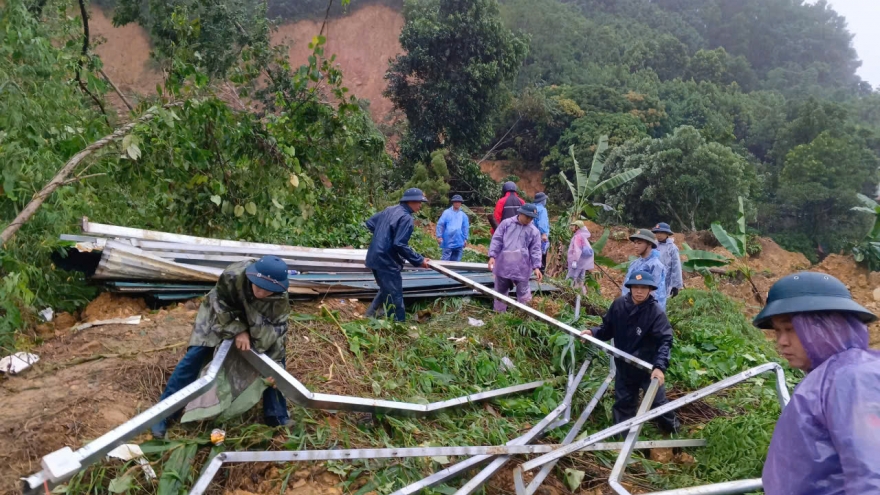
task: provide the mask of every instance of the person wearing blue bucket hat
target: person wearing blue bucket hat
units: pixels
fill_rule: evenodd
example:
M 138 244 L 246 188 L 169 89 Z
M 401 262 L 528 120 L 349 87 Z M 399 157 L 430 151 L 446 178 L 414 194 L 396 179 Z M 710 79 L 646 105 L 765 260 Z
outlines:
M 656 237 L 649 229 L 639 229 L 636 233 L 632 234 L 629 238 L 635 249 L 635 253 L 638 257 L 630 263 L 627 273 L 624 280 L 629 280 L 631 274 L 637 271 L 645 271 L 651 274 L 658 286 L 654 293 L 656 299 L 661 308 L 665 311 L 667 298 L 668 296 L 665 285 L 666 275 L 666 268 L 661 260 L 659 251 L 657 250 L 658 244 Z M 622 294 L 627 295 L 629 291 L 625 284 L 622 290 Z
M 508 294 L 512 288 L 516 288 L 517 300 L 522 303 L 530 302 L 532 297 L 529 279 L 533 273 L 539 282 L 544 278 L 540 270 L 541 260 L 540 234 L 533 221 L 539 215 L 534 204 L 527 204 L 518 208 L 516 216 L 502 221 L 493 235 L 488 252 L 489 259 L 488 266 L 494 275 L 494 289 L 501 294 Z M 498 312 L 505 312 L 508 306 L 499 300 L 494 300 L 494 309 Z
M 666 278 L 665 283 L 668 297 L 676 297 L 681 289 L 684 287 L 681 260 L 679 250 L 672 237 L 674 235 L 668 223 L 660 222 L 651 231 L 656 237 L 658 244 L 657 251 L 659 251 L 661 261 L 666 268 Z
M 764 492 L 770 495 L 815 495 L 880 493 L 880 352 L 870 350 L 867 324 L 878 318 L 855 301 L 844 284 L 830 275 L 814 272 L 801 272 L 781 278 L 769 290 L 766 307 L 752 321 L 758 328 L 774 330 L 779 353 L 791 366 L 808 373 L 796 387 L 788 405 L 784 407 L 773 433 L 762 475 Z
M 265 256 L 257 260 L 244 261 L 231 264 L 222 272 L 216 285 L 203 300 L 199 309 L 186 353 L 174 370 L 160 399 L 165 399 L 196 380 L 202 368 L 212 359 L 215 349 L 223 340 L 234 339 L 235 346 L 239 351 L 246 352 L 252 350 L 266 354 L 284 367 L 286 362 L 286 336 L 290 307 L 287 291 L 289 285 L 287 264 L 276 256 Z M 284 397 L 275 387 L 268 387 L 263 394 L 263 409 L 265 421 L 270 426 L 289 426 L 289 415 Z M 169 420 L 162 420 L 150 429 L 155 438 L 164 438 Z
M 373 236 L 366 257 L 365 265 L 372 271 L 379 288 L 378 293 L 367 310 L 366 316 L 370 317 L 389 310 L 397 321 L 404 322 L 406 317 L 404 302 L 401 271 L 406 261 L 417 267 L 428 268 L 428 259 L 417 253 L 409 246 L 409 241 L 414 229 L 413 215 L 421 210 L 422 204 L 428 200 L 418 187 L 405 190 L 398 205 L 391 206 L 373 216 L 364 223 Z
M 648 389 L 652 379 L 657 379 L 660 386 L 650 409 L 654 409 L 668 403 L 665 393 L 665 372 L 668 367 L 673 340 L 673 330 L 665 313 L 652 293 L 658 289 L 659 283 L 651 272 L 637 270 L 628 275 L 624 283 L 630 292 L 617 298 L 603 317 L 601 326 L 582 332 L 603 341 L 614 340 L 615 347 L 654 365 L 651 372 L 630 364 L 621 359 L 615 358 L 616 371 L 615 378 L 615 402 L 612 409 L 614 422 L 619 423 L 635 416 L 639 403 L 639 391 Z M 660 429 L 668 433 L 678 432 L 680 424 L 674 413 L 670 412 L 654 421 Z
M 462 210 L 463 198 L 459 195 L 454 195 L 451 200 L 452 206 L 444 211 L 437 223 L 435 234 L 442 250 L 442 260 L 447 261 L 461 261 L 463 250 L 469 237 L 469 220 L 467 214 Z

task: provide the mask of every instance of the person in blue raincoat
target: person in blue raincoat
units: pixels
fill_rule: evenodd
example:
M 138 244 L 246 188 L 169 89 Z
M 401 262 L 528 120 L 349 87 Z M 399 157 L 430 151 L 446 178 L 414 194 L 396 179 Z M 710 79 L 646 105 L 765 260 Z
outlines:
M 658 303 L 665 313 L 666 308 L 667 292 L 665 283 L 666 277 L 666 269 L 661 260 L 659 251 L 657 251 L 658 243 L 654 234 L 649 229 L 641 229 L 629 237 L 635 248 L 638 257 L 630 263 L 625 280 L 629 280 L 631 275 L 637 271 L 644 271 L 650 273 L 657 284 L 657 288 L 653 293 Z M 624 296 L 629 293 L 629 289 L 624 285 L 622 292 Z
M 830 275 L 813 272 L 801 272 L 781 278 L 770 289 L 765 307 L 752 322 L 759 328 L 775 330 L 778 351 L 792 366 L 808 373 L 796 387 L 789 403 L 783 410 L 775 426 L 762 476 L 764 492 L 769 495 L 855 495 L 880 493 L 880 352 L 868 349 L 869 336 L 866 324 L 877 319 L 875 315 L 854 301 L 845 285 Z
M 469 237 L 469 220 L 467 215 L 462 209 L 463 198 L 459 195 L 454 195 L 451 200 L 452 206 L 444 211 L 437 223 L 435 234 L 442 250 L 442 260 L 447 261 L 461 261 L 463 250 Z
M 676 297 L 679 291 L 684 288 L 683 281 L 682 267 L 679 250 L 672 238 L 673 233 L 668 223 L 660 222 L 651 230 L 655 235 L 658 242 L 658 249 L 661 260 L 666 268 L 666 288 L 668 297 Z
M 541 235 L 542 264 L 541 268 L 542 274 L 546 268 L 546 260 L 547 254 L 550 244 L 549 238 L 550 228 L 549 216 L 547 211 L 546 204 L 548 197 L 544 192 L 538 192 L 535 196 L 535 204 L 538 210 L 538 216 L 535 222 L 535 224 Z
M 518 302 L 529 303 L 532 298 L 529 280 L 533 272 L 539 282 L 544 278 L 540 270 L 541 263 L 540 234 L 532 222 L 537 216 L 537 208 L 532 204 L 525 204 L 517 210 L 517 216 L 503 220 L 493 235 L 488 252 L 489 259 L 488 266 L 494 275 L 494 290 L 506 296 L 515 285 Z M 498 300 L 494 300 L 494 309 L 498 312 L 506 312 L 507 305 Z
M 403 296 L 402 277 L 401 272 L 405 261 L 410 262 L 413 266 L 427 268 L 430 260 L 415 252 L 408 244 L 414 228 L 413 214 L 419 211 L 427 198 L 419 188 L 410 188 L 405 191 L 398 205 L 389 207 L 368 219 L 365 224 L 373 235 L 366 257 L 366 267 L 371 269 L 379 287 L 379 291 L 366 312 L 366 316 L 372 317 L 382 308 L 393 308 L 396 321 L 404 322 L 406 317 Z

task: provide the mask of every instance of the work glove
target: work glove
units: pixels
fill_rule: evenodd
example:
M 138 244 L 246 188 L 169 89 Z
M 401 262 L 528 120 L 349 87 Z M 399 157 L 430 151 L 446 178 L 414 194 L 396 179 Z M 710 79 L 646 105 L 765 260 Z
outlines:
M 677 296 L 679 292 L 679 288 L 676 287 L 671 290 L 671 297 L 673 298 Z

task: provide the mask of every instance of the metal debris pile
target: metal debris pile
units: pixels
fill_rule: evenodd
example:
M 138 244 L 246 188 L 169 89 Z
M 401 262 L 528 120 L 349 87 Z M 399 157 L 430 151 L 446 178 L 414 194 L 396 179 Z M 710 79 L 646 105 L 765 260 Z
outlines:
M 221 273 L 231 263 L 273 254 L 286 262 L 291 273 L 289 293 L 292 299 L 327 297 L 372 299 L 378 291 L 378 287 L 365 263 L 366 249 L 327 249 L 207 238 L 95 223 L 83 218 L 81 235 L 62 235 L 60 240 L 72 243 L 67 258 L 56 260 L 62 267 L 83 271 L 93 280 L 101 281 L 110 291 L 149 297 L 156 301 L 183 300 L 203 295 L 211 289 Z M 404 298 L 428 298 L 479 295 L 475 290 L 434 271 L 406 266 L 403 273 Z M 478 283 L 491 286 L 494 278 L 484 263 L 438 262 Z M 532 282 L 532 291 L 551 291 L 556 289 L 551 285 Z

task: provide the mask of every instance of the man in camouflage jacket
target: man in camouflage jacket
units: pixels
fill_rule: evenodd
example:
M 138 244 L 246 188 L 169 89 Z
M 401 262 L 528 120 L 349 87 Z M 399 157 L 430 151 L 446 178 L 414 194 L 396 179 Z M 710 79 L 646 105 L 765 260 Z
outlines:
M 162 401 L 196 380 L 201 370 L 213 358 L 214 350 L 223 340 L 235 339 L 235 346 L 241 351 L 253 350 L 266 354 L 284 367 L 286 358 L 285 347 L 289 313 L 287 266 L 279 257 L 266 256 L 257 261 L 245 261 L 232 264 L 222 273 L 216 285 L 203 300 L 199 310 L 186 354 L 176 367 L 161 397 Z M 289 417 L 284 397 L 276 388 L 270 387 L 263 393 L 264 417 L 269 426 L 287 425 Z M 153 437 L 163 438 L 168 426 L 164 420 L 152 427 Z

